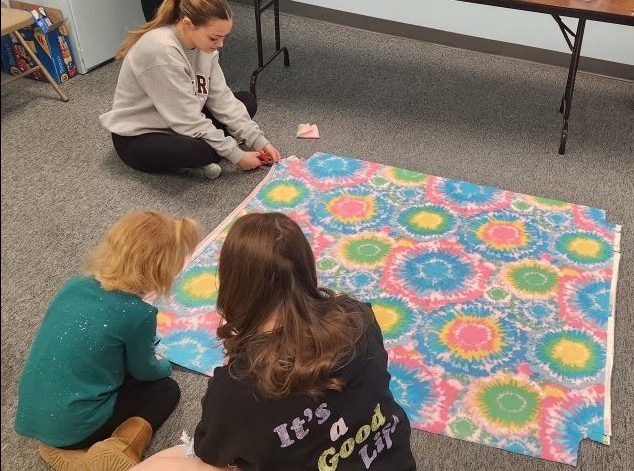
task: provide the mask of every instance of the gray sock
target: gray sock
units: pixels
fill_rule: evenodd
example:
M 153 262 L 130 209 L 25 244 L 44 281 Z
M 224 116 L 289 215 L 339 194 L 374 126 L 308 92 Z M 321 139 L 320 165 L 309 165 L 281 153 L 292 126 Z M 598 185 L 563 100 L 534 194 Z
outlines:
M 222 171 L 221 167 L 216 163 L 212 163 L 202 167 L 180 169 L 184 173 L 198 176 L 203 177 L 209 180 L 215 179 L 219 177 Z

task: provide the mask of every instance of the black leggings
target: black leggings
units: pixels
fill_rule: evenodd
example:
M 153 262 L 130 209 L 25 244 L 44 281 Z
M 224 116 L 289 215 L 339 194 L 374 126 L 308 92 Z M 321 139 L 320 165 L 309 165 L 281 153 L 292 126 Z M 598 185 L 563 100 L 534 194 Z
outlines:
M 119 389 L 112 416 L 96 431 L 85 439 L 78 443 L 60 448 L 74 450 L 88 448 L 99 441 L 109 438 L 117 427 L 130 417 L 138 416 L 149 422 L 154 433 L 165 421 L 176 407 L 180 399 L 180 389 L 176 381 L 168 377 L 157 381 L 149 382 L 143 382 L 128 378 Z
M 148 133 L 135 136 L 123 136 L 112 133 L 112 138 L 115 149 L 122 161 L 134 169 L 145 172 L 161 172 L 185 168 L 191 168 L 202 167 L 212 163 L 220 162 L 223 158 L 203 140 L 172 133 Z M 255 115 L 257 108 L 257 103 L 254 95 L 246 91 L 234 92 L 235 97 L 244 104 L 251 118 Z M 228 134 L 226 127 L 214 118 L 205 107 L 203 111 L 216 127 Z

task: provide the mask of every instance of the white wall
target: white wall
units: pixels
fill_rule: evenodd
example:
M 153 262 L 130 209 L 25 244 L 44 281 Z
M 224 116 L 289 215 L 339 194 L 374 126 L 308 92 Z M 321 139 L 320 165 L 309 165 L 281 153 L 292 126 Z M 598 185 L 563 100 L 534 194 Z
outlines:
M 112 59 L 130 30 L 134 29 L 144 21 L 140 0 L 29 0 L 29 3 L 55 8 L 62 11 L 69 34 L 72 52 L 79 73 L 85 74 L 89 70 L 108 60 Z
M 568 47 L 554 19 L 549 15 L 490 6 L 472 4 L 455 0 L 293 0 L 298 2 L 368 16 L 472 36 L 563 52 L 569 52 Z M 587 21 L 581 52 L 582 56 L 627 64 L 634 65 L 634 27 L 591 21 Z M 576 31 L 576 20 L 563 18 L 572 30 Z

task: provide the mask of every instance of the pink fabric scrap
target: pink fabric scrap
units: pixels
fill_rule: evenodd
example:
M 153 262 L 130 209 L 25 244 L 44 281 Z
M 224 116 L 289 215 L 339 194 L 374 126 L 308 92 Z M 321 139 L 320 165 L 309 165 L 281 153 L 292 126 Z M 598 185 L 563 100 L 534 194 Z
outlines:
M 304 123 L 306 124 L 299 124 L 296 137 L 304 139 L 320 139 L 318 128 L 316 124 Z

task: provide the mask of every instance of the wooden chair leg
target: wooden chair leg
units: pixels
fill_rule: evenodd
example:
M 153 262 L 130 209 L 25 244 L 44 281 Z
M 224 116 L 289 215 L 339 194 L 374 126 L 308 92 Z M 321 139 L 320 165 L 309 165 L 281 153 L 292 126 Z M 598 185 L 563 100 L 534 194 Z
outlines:
M 22 36 L 17 30 L 10 34 L 16 35 L 15 36 L 20 43 L 26 50 L 36 64 L 40 69 L 50 84 L 55 90 L 63 102 L 69 101 L 68 97 L 66 96 L 41 62 L 34 51 L 33 52 Z

